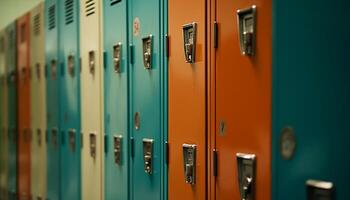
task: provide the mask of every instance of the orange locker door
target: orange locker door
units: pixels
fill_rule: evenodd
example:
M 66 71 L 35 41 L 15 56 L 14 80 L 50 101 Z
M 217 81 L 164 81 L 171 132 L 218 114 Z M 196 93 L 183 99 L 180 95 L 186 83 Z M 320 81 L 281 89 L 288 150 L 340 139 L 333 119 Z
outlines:
M 30 13 L 24 15 L 17 20 L 17 29 L 19 34 L 17 36 L 17 61 L 18 83 L 17 87 L 18 95 L 18 137 L 18 181 L 18 200 L 30 199 L 30 78 L 29 55 L 29 27 Z
M 249 199 L 270 200 L 271 164 L 271 65 L 271 0 L 222 0 L 216 2 L 216 20 L 218 24 L 218 44 L 215 54 L 215 90 L 216 110 L 214 119 L 217 156 L 217 174 L 215 186 L 216 200 Z
M 206 153 L 207 149 L 206 142 L 206 4 L 206 0 L 169 0 L 168 4 L 169 20 L 169 66 L 169 131 L 168 135 L 169 147 L 169 165 L 168 194 L 169 200 L 202 200 L 206 199 Z M 195 160 L 192 164 L 187 162 L 188 170 L 193 169 L 193 177 L 185 178 L 186 161 L 184 159 L 184 145 L 190 145 L 187 147 L 194 147 Z M 184 43 L 192 45 L 193 55 L 187 55 L 187 59 L 194 59 L 192 60 L 186 60 Z

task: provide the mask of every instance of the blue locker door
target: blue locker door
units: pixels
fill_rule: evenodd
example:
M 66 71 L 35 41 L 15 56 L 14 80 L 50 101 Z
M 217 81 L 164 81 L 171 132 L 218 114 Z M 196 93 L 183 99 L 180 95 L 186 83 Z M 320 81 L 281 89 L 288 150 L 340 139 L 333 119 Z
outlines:
M 60 104 L 59 103 L 59 75 L 58 48 L 58 9 L 57 0 L 45 0 L 45 16 L 46 50 L 46 72 L 47 94 L 46 92 L 47 98 L 47 151 L 47 198 L 50 200 L 57 200 L 61 199 L 59 195 L 60 187 L 60 144 L 59 109 Z
M 104 166 L 105 172 L 105 200 L 122 199 L 128 200 L 128 113 L 128 66 L 128 61 L 127 22 L 127 1 L 114 1 L 104 0 L 104 49 L 105 53 L 104 84 L 104 91 L 105 97 L 104 101 L 105 117 L 105 132 L 106 136 L 105 145 L 105 162 Z M 115 154 L 115 145 L 119 145 L 119 153 Z M 115 61 L 118 57 L 121 61 Z
M 6 32 L 8 40 L 7 47 L 6 58 L 8 66 L 8 124 L 8 141 L 9 139 L 8 148 L 8 196 L 9 200 L 15 200 L 16 189 L 17 185 L 16 183 L 17 153 L 16 149 L 17 149 L 16 135 L 17 123 L 17 111 L 16 102 L 17 98 L 16 91 L 17 86 L 16 85 L 16 77 L 15 73 L 16 69 L 16 27 L 15 23 L 12 23 L 6 27 Z
M 343 24 L 348 24 L 348 16 L 347 12 L 350 5 L 348 1 L 335 2 L 326 0 L 316 1 L 306 1 L 300 0 L 292 1 L 274 0 L 274 14 L 275 18 L 273 22 L 274 30 L 273 63 L 273 162 L 273 200 L 284 200 L 307 199 L 307 191 L 313 191 L 306 189 L 306 181 L 313 180 L 332 182 L 335 189 L 333 199 L 350 199 L 350 194 L 348 190 L 348 184 L 350 158 L 348 154 L 349 145 L 350 97 L 350 86 L 348 56 L 349 38 L 335 37 L 334 32 L 338 35 L 345 36 L 350 34 L 350 27 Z M 320 195 L 317 199 L 329 199 Z M 295 144 L 294 154 L 291 153 Z M 296 142 L 293 142 L 293 134 Z
M 162 178 L 166 176 L 164 172 L 165 168 L 164 155 L 164 151 L 166 131 L 164 128 L 166 120 L 165 109 L 165 95 L 163 90 L 166 79 L 163 73 L 166 68 L 164 64 L 163 44 L 164 40 L 163 30 L 164 26 L 161 21 L 164 1 L 156 0 L 132 0 L 130 5 L 129 34 L 134 49 L 132 53 L 133 63 L 130 67 L 131 72 L 130 77 L 130 90 L 131 99 L 130 104 L 131 108 L 130 117 L 130 128 L 134 142 L 134 147 L 132 161 L 132 168 L 131 187 L 132 195 L 131 199 L 137 200 L 141 199 L 146 200 L 151 200 L 164 199 L 164 192 L 165 184 Z
M 79 58 L 79 0 L 61 0 L 59 3 L 59 42 L 60 78 L 60 97 L 61 111 L 60 120 L 61 136 L 62 142 L 60 151 L 61 155 L 60 160 L 61 177 L 60 198 L 66 200 L 78 200 L 81 198 L 80 179 L 80 81 Z

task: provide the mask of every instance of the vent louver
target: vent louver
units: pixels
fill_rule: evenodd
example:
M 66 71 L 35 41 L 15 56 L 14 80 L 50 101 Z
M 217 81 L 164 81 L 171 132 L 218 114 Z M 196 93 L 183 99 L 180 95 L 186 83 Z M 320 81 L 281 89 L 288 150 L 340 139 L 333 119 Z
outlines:
M 110 0 L 111 3 L 109 4 L 112 6 L 122 1 L 120 0 Z
M 74 20 L 74 15 L 73 4 L 73 0 L 66 0 L 65 3 L 65 24 L 67 25 L 73 22 Z
M 56 18 L 55 14 L 56 10 L 55 9 L 55 5 L 51 5 L 53 6 L 49 7 L 49 12 L 48 10 L 49 17 L 48 21 L 49 29 L 50 30 L 54 29 L 56 25 L 56 21 L 55 17 Z
M 85 4 L 86 10 L 86 16 L 89 16 L 95 13 L 95 1 L 93 0 L 86 0 Z
M 33 19 L 34 29 L 33 27 L 34 35 L 36 36 L 40 34 L 40 28 L 41 30 L 40 23 L 40 14 L 36 14 Z

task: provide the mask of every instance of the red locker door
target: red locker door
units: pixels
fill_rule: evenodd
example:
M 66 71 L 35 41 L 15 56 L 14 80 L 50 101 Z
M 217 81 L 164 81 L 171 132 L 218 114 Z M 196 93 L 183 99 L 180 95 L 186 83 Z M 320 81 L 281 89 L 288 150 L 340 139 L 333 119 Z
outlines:
M 206 66 L 206 0 L 169 0 L 168 10 L 169 18 L 169 35 L 170 39 L 169 50 L 169 85 L 168 89 L 169 95 L 169 130 L 168 134 L 169 150 L 168 195 L 170 200 L 202 200 L 206 199 L 206 150 L 207 152 L 206 140 Z M 193 182 L 186 182 L 185 175 L 185 167 L 183 149 L 183 144 L 194 145 L 196 157 L 193 168 L 195 169 Z M 193 46 L 195 50 L 193 57 L 193 62 L 186 61 L 184 49 L 184 28 L 191 31 L 194 28 L 193 34 L 195 39 Z
M 217 155 L 217 173 L 216 182 L 211 182 L 215 185 L 216 200 L 222 200 L 243 199 L 243 194 L 247 194 L 246 199 L 269 200 L 271 196 L 270 192 L 271 178 L 271 74 L 272 67 L 271 48 L 271 0 L 222 0 L 216 2 L 216 17 L 211 20 L 216 20 L 218 24 L 218 46 L 215 52 L 215 63 L 214 67 L 215 81 L 215 103 L 216 109 L 215 116 L 211 119 L 215 120 L 215 136 Z M 238 167 L 238 156 L 243 160 L 241 168 Z M 242 185 L 238 184 L 240 178 Z
M 17 71 L 18 83 L 17 87 L 18 97 L 17 103 L 18 103 L 18 159 L 18 191 L 18 196 L 19 200 L 29 199 L 30 195 L 30 81 L 29 46 L 29 38 L 30 14 L 28 13 L 18 18 L 17 23 L 17 28 L 18 32 L 17 37 Z

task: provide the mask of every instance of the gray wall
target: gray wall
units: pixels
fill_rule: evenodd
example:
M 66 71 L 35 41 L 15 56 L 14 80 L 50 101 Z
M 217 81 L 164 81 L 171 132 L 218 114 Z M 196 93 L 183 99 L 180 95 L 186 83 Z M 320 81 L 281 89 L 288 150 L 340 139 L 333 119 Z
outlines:
M 0 30 L 2 29 L 8 24 L 20 16 L 28 11 L 29 11 L 39 3 L 43 1 L 44 0 L 0 0 Z

